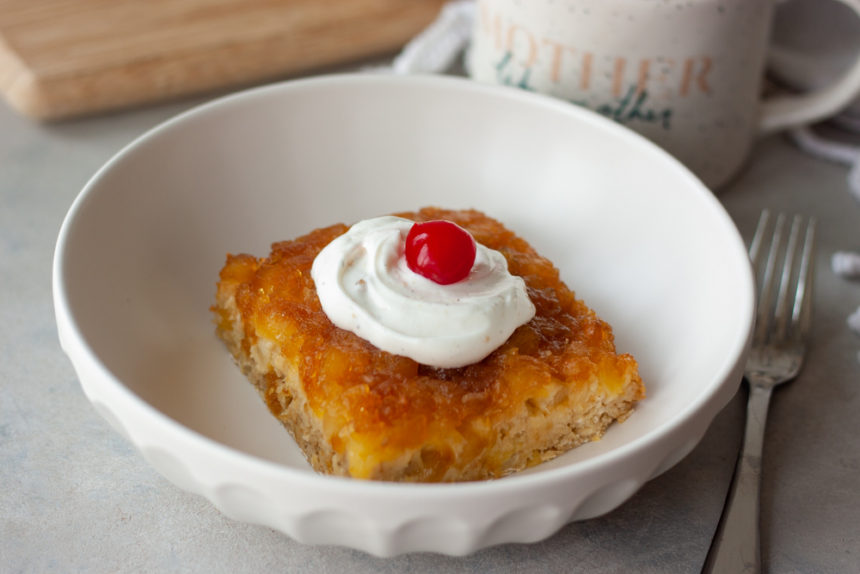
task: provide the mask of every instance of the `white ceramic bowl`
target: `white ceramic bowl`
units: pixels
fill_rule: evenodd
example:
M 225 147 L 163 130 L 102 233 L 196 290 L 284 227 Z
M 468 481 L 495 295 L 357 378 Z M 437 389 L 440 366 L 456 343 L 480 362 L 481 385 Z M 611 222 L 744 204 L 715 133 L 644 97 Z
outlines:
M 190 111 L 144 135 L 119 153 L 93 177 L 73 204 L 61 230 L 55 255 L 54 296 L 60 339 L 94 407 L 140 450 L 157 470 L 180 487 L 205 496 L 230 518 L 271 526 L 302 542 L 344 545 L 382 556 L 414 551 L 465 554 L 493 544 L 543 540 L 570 521 L 590 518 L 613 510 L 651 478 L 671 467 L 690 451 L 737 388 L 753 316 L 752 278 L 744 246 L 731 220 L 710 192 L 681 165 L 639 136 L 592 113 L 555 100 L 510 89 L 485 87 L 459 79 L 367 75 L 325 77 L 276 85 L 234 95 Z M 316 475 L 217 341 L 209 310 L 218 273 L 228 251 L 267 254 L 270 243 L 339 221 L 348 221 L 427 205 L 479 208 L 503 221 L 556 263 L 567 283 L 615 327 L 618 348 L 637 356 L 649 395 L 626 422 L 612 426 L 604 438 L 528 471 L 496 481 L 439 485 L 375 483 Z

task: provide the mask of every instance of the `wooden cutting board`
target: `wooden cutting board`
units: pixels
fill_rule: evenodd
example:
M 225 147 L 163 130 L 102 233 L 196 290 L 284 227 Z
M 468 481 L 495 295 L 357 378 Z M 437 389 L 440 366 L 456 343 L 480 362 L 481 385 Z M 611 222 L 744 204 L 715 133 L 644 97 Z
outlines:
M 49 120 L 104 111 L 275 80 L 330 66 L 393 54 L 434 19 L 445 0 L 0 0 L 0 90 L 13 108 L 30 117 Z

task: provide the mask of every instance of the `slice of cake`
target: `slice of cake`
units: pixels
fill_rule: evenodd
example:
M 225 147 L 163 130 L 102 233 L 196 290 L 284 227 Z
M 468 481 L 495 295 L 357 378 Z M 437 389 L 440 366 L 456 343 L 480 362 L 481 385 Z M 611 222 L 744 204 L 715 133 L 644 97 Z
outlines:
M 274 244 L 268 258 L 229 254 L 218 283 L 215 307 L 218 335 L 224 340 L 239 366 L 259 391 L 272 413 L 286 426 L 316 471 L 357 478 L 397 481 L 458 481 L 497 478 L 548 460 L 587 441 L 598 440 L 612 422 L 624 420 L 645 392 L 633 356 L 616 353 L 611 328 L 581 301 L 561 281 L 555 267 L 502 224 L 477 211 L 453 211 L 429 208 L 398 215 L 414 221 L 446 220 L 462 226 L 481 245 L 501 253 L 511 274 L 522 278 L 535 315 L 481 361 L 455 368 L 436 367 L 380 349 L 355 333 L 336 326 L 324 312 L 310 270 L 320 250 L 349 229 L 344 224 L 319 229 L 296 239 Z

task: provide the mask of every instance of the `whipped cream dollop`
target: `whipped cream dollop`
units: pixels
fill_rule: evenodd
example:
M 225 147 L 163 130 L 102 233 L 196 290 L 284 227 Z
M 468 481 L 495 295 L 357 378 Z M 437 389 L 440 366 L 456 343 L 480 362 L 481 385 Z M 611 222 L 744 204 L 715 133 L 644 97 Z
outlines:
M 535 315 L 535 308 L 528 296 L 523 278 L 509 274 L 506 260 L 501 253 L 478 244 L 473 268 L 465 279 L 449 285 L 441 285 L 409 269 L 404 256 L 404 245 L 413 221 L 393 216 L 384 216 L 359 222 L 324 248 L 314 260 L 311 272 L 323 310 L 334 324 L 363 338 L 382 350 L 411 358 L 420 363 L 443 368 L 460 367 L 480 361 L 507 340 L 516 328 L 530 320 Z

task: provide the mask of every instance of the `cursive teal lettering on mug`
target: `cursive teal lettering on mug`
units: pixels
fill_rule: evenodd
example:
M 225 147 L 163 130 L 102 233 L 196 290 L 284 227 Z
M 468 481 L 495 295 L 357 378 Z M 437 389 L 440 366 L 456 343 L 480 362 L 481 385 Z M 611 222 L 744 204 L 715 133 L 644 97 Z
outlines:
M 589 108 L 622 124 L 638 121 L 645 123 L 659 124 L 666 130 L 671 129 L 672 109 L 668 108 L 659 109 L 647 107 L 649 96 L 648 90 L 638 90 L 636 86 L 631 86 L 625 94 L 616 101 L 602 104 L 593 109 L 586 101 L 568 100 L 573 104 Z M 523 68 L 519 73 L 513 69 L 514 65 L 513 53 L 507 50 L 495 65 L 496 79 L 499 84 L 516 87 L 530 91 L 535 91 L 529 82 L 531 67 Z
M 529 84 L 529 78 L 531 74 L 531 67 L 524 68 L 517 79 L 515 72 L 511 69 L 513 60 L 513 55 L 511 51 L 506 51 L 500 60 L 495 64 L 496 76 L 497 82 L 502 85 L 513 86 L 529 91 L 535 91 L 533 87 Z
M 637 91 L 636 86 L 631 86 L 625 95 L 616 102 L 602 104 L 594 110 L 622 124 L 638 120 L 647 123 L 660 123 L 664 129 L 671 129 L 672 111 L 670 107 L 660 110 L 644 107 L 648 99 L 648 90 Z

